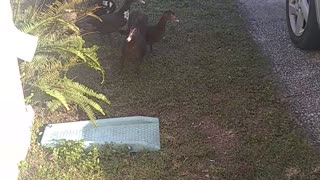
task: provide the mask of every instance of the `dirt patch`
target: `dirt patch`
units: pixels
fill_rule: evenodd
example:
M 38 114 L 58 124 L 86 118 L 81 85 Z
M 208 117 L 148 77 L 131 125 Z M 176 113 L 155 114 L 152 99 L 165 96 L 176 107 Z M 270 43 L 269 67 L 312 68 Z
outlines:
M 71 122 L 75 122 L 80 120 L 84 120 L 86 116 L 82 115 L 81 117 L 81 114 L 77 109 L 73 107 L 73 108 L 67 111 L 67 110 L 62 109 L 61 111 L 57 111 L 52 113 L 47 110 L 36 108 L 34 109 L 35 113 L 35 119 L 44 119 L 47 121 L 44 123 L 49 123 L 47 124 L 54 123 L 58 123 Z
M 205 116 L 198 119 L 201 119 L 200 123 L 196 124 L 194 122 L 193 127 L 195 128 L 202 132 L 204 136 L 203 141 L 206 143 L 210 144 L 214 150 L 216 154 L 216 160 L 220 163 L 227 162 L 231 160 L 234 153 L 234 150 L 238 147 L 239 143 L 239 140 L 235 131 L 233 130 L 228 130 L 216 124 L 215 119 L 213 116 Z

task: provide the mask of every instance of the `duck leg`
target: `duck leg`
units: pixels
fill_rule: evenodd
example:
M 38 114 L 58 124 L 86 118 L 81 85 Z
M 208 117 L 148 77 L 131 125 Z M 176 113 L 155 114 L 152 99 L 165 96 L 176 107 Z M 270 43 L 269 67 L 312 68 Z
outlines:
M 121 56 L 120 61 L 120 72 L 122 72 L 124 67 L 125 57 L 123 56 Z
M 103 44 L 100 46 L 105 46 L 105 45 L 107 42 L 105 38 L 105 34 L 101 34 L 97 37 L 99 37 L 99 40 L 97 40 L 101 43 Z
M 153 54 L 154 54 L 152 44 L 148 45 L 150 46 L 150 53 Z
M 142 61 L 138 61 L 136 64 L 135 71 L 136 75 L 140 75 L 140 67 L 142 63 L 140 62 Z
M 107 33 L 107 35 L 111 46 L 113 44 L 113 40 L 111 34 L 109 33 Z
M 141 75 L 140 74 L 141 65 L 143 64 L 143 59 L 145 58 L 141 57 L 138 57 L 140 58 L 137 58 L 135 62 L 136 62 L 135 72 L 137 75 Z

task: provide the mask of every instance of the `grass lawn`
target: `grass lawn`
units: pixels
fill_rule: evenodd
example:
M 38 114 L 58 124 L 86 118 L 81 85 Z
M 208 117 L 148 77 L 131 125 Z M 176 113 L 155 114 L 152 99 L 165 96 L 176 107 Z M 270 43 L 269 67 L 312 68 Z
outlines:
M 320 162 L 319 153 L 309 145 L 300 128 L 296 126 L 294 117 L 289 114 L 285 104 L 280 103 L 270 66 L 266 58 L 262 56 L 246 30 L 245 23 L 237 10 L 235 0 L 147 0 L 146 5 L 140 6 L 149 17 L 149 21 L 155 22 L 165 10 L 173 9 L 181 22 L 177 24 L 169 23 L 165 39 L 154 46 L 155 55 L 147 55 L 141 69 L 140 76 L 133 75 L 129 70 L 119 74 L 120 41 L 121 35 L 114 35 L 113 46 L 105 45 L 100 51 L 101 60 L 107 72 L 107 83 L 99 86 L 99 74 L 84 68 L 77 69 L 71 75 L 84 84 L 106 94 L 112 103 L 108 109 L 110 117 L 138 115 L 159 117 L 161 122 L 161 137 L 162 151 L 154 153 L 140 153 L 131 156 L 124 150 L 117 150 L 107 147 L 102 150 L 95 150 L 88 154 L 84 152 L 80 143 L 66 143 L 60 149 L 47 150 L 40 147 L 36 142 L 37 129 L 45 123 L 72 121 L 86 118 L 75 111 L 56 113 L 48 116 L 39 113 L 36 120 L 32 147 L 26 161 L 21 164 L 21 179 L 216 179 L 320 179 Z

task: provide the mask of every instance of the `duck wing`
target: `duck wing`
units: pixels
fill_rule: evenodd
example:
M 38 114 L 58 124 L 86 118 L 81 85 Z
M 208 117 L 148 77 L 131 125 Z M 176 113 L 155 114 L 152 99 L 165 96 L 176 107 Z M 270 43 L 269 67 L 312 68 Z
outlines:
M 101 24 L 103 33 L 110 33 L 118 31 L 120 27 L 122 27 L 126 25 L 127 21 L 123 16 L 124 15 L 119 16 L 118 14 L 105 14 L 107 15 L 100 16 L 101 20 L 102 20 Z
M 162 38 L 164 34 L 164 31 L 157 26 L 155 25 L 151 26 L 149 26 L 147 27 L 146 36 L 146 40 L 150 45 L 150 43 L 152 44 L 156 42 L 159 42 Z

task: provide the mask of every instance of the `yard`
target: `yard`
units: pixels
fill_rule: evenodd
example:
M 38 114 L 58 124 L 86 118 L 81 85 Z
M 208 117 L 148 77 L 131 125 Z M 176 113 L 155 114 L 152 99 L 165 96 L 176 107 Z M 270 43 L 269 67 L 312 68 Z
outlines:
M 21 164 L 21 179 L 320 179 L 320 163 L 319 152 L 310 145 L 301 128 L 296 126 L 295 119 L 288 111 L 277 90 L 277 82 L 273 81 L 272 73 L 267 59 L 263 57 L 247 32 L 244 20 L 239 14 L 235 0 L 147 0 L 145 5 L 133 6 L 132 9 L 142 9 L 149 17 L 150 22 L 155 23 L 165 10 L 173 10 L 181 23 L 168 23 L 165 39 L 154 46 L 155 54 L 146 56 L 142 65 L 140 75 L 136 75 L 129 71 L 119 72 L 120 49 L 123 36 L 114 33 L 112 45 L 104 43 L 99 35 L 91 35 L 87 37 L 89 43 L 103 46 L 100 50 L 100 60 L 106 70 L 106 84 L 100 85 L 100 75 L 86 68 L 80 67 L 73 70 L 69 76 L 107 96 L 112 103 L 108 108 L 108 117 L 117 117 L 137 115 L 159 117 L 161 124 L 161 143 L 162 147 L 161 152 L 130 154 L 125 151 L 107 147 L 101 151 L 96 151 L 86 154 L 79 143 L 67 143 L 59 150 L 47 150 L 38 145 L 36 138 L 42 125 L 48 123 L 74 121 L 87 119 L 82 112 L 74 110 L 46 115 L 38 113 L 34 126 L 33 143 L 26 161 Z

